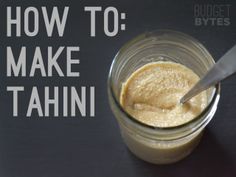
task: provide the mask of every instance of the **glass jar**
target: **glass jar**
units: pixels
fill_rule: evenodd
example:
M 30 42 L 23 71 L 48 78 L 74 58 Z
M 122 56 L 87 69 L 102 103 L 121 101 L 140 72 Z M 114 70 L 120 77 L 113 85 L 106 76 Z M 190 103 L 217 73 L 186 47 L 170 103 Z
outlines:
M 111 66 L 108 78 L 108 95 L 111 108 L 118 122 L 123 139 L 130 150 L 132 152 L 138 157 L 148 162 L 159 164 L 166 164 L 176 162 L 190 154 L 199 142 L 204 128 L 209 123 L 216 111 L 220 96 L 220 84 L 207 90 L 207 98 L 208 104 L 201 114 L 192 120 L 184 124 L 174 127 L 168 127 L 164 128 L 151 126 L 143 123 L 139 121 L 127 113 L 122 107 L 119 101 L 121 89 L 122 85 L 133 72 L 147 63 L 161 61 L 173 61 L 184 65 L 193 70 L 201 78 L 212 66 L 215 63 L 212 57 L 202 44 L 195 39 L 185 34 L 179 32 L 167 30 L 158 30 L 160 31 L 148 32 L 143 34 L 135 38 L 123 46 L 117 54 L 114 59 Z

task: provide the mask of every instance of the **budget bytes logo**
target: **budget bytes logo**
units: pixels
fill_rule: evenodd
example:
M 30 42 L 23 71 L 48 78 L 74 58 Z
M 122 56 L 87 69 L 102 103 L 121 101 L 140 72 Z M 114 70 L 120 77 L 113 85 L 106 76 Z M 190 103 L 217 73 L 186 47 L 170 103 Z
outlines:
M 231 24 L 230 17 L 230 9 L 231 5 L 229 4 L 195 4 L 194 7 L 194 22 L 195 26 L 228 26 Z

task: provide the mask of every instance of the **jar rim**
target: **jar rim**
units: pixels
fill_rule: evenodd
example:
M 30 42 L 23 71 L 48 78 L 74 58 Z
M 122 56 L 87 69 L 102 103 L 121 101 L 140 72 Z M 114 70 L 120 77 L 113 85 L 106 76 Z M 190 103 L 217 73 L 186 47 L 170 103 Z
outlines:
M 164 127 L 155 126 L 147 124 L 144 123 L 135 118 L 126 111 L 121 105 L 119 99 L 118 101 L 112 86 L 112 72 L 117 59 L 118 59 L 119 54 L 128 46 L 130 46 L 138 41 L 140 41 L 145 38 L 154 34 L 154 35 L 160 33 L 170 33 L 179 35 L 183 37 L 191 42 L 202 50 L 208 55 L 209 55 L 213 63 L 215 63 L 215 61 L 213 58 L 203 45 L 196 39 L 191 36 L 181 32 L 167 29 L 161 29 L 163 30 L 158 30 L 147 32 L 144 33 L 137 36 L 124 44 L 124 45 L 118 52 L 114 58 L 111 65 L 108 76 L 108 89 L 111 94 L 112 99 L 113 99 L 115 104 L 118 108 L 125 116 L 126 117 L 134 123 L 137 124 L 142 127 L 157 131 L 162 131 L 166 130 L 167 131 L 180 129 L 189 125 L 191 125 L 197 122 L 203 115 L 207 113 L 208 110 L 212 107 L 216 100 L 218 95 L 220 94 L 220 83 L 218 83 L 214 86 L 213 95 L 210 101 L 201 113 L 195 117 L 191 120 L 184 123 L 176 126 Z

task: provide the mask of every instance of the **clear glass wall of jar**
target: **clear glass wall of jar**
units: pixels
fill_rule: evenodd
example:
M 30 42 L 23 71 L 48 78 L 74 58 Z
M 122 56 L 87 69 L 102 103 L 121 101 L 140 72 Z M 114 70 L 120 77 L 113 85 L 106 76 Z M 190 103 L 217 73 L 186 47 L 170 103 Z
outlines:
M 203 130 L 212 118 L 216 111 L 220 95 L 220 84 L 207 90 L 208 105 L 201 114 L 191 121 L 179 126 L 163 128 L 150 126 L 140 122 L 126 112 L 122 107 L 119 102 L 121 87 L 128 77 L 136 70 L 147 63 L 161 61 L 173 61 L 184 65 L 193 70 L 200 77 L 204 75 L 215 62 L 212 57 L 202 44 L 201 44 L 195 39 L 185 34 L 179 32 L 167 30 L 158 30 L 160 31 L 148 32 L 135 38 L 122 47 L 113 60 L 108 78 L 108 95 L 111 108 L 119 124 L 121 133 L 124 140 L 130 151 L 140 158 L 148 162 L 159 164 L 166 164 L 175 162 L 182 159 L 192 152 L 200 140 Z

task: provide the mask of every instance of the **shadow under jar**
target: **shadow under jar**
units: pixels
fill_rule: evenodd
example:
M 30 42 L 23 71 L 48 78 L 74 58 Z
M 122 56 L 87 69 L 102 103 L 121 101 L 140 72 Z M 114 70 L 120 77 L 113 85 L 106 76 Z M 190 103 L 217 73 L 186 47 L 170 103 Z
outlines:
M 111 108 L 118 122 L 123 139 L 130 150 L 132 152 L 138 157 L 148 162 L 158 164 L 166 164 L 176 162 L 190 154 L 199 142 L 204 128 L 209 123 L 216 111 L 220 96 L 220 84 L 207 90 L 207 106 L 200 114 L 192 120 L 181 125 L 173 127 L 156 127 L 145 124 L 139 121 L 126 112 L 122 107 L 120 103 L 120 94 L 122 86 L 132 73 L 144 65 L 151 62 L 166 61 L 170 61 L 182 64 L 194 71 L 200 78 L 209 70 L 215 62 L 212 57 L 202 44 L 201 44 L 195 39 L 185 34 L 179 32 L 167 30 L 160 30 L 158 31 L 148 32 L 138 36 L 123 46 L 113 60 L 108 77 L 108 95 Z

